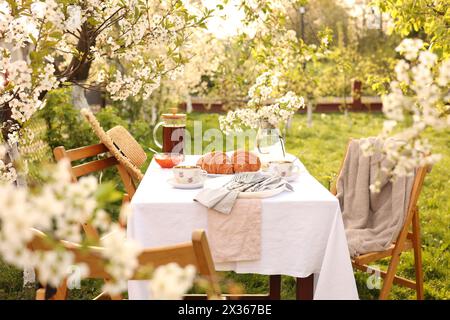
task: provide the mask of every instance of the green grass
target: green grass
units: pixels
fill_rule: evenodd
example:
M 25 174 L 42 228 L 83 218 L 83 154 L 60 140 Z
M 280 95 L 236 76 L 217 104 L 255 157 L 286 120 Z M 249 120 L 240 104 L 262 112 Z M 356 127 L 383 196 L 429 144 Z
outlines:
M 450 254 L 449 250 L 450 238 L 450 198 L 448 194 L 450 179 L 450 131 L 435 133 L 427 133 L 428 138 L 434 146 L 433 152 L 442 154 L 442 159 L 433 168 L 431 172 L 426 178 L 419 204 L 422 228 L 422 241 L 425 284 L 425 295 L 427 299 L 450 299 Z M 369 136 L 377 134 L 382 126 L 383 118 L 378 114 L 352 114 L 347 117 L 341 114 L 314 115 L 312 128 L 307 128 L 305 116 L 299 115 L 295 117 L 286 139 L 286 148 L 288 152 L 298 156 L 308 169 L 322 184 L 328 188 L 330 180 L 336 175 L 344 155 L 346 145 L 349 139 Z M 267 277 L 256 275 L 237 275 L 230 272 L 227 276 L 241 283 L 248 292 L 261 293 L 267 291 Z M 373 299 L 378 297 L 379 290 L 369 290 L 366 285 L 367 274 L 356 272 L 359 295 L 361 299 Z M 414 277 L 414 272 L 413 258 L 411 253 L 404 253 L 399 269 L 399 274 L 406 277 Z M 282 298 L 291 299 L 295 297 L 295 283 L 292 278 L 283 277 L 282 290 Z M 217 115 L 196 114 L 189 117 L 194 120 L 202 120 L 205 128 L 217 126 Z M 391 297 L 395 299 L 414 299 L 415 291 L 394 286 Z M 380 266 L 386 266 L 388 261 L 384 261 Z
M 425 299 L 450 299 L 450 276 L 449 271 L 450 253 L 449 249 L 450 239 L 450 199 L 448 195 L 450 178 L 450 131 L 436 133 L 428 132 L 427 136 L 434 146 L 434 153 L 439 153 L 443 156 L 426 178 L 419 204 L 421 218 L 423 259 L 425 283 Z M 343 157 L 346 145 L 350 137 L 357 138 L 376 134 L 382 126 L 382 119 L 381 115 L 359 114 L 350 114 L 347 118 L 341 114 L 330 114 L 323 116 L 315 114 L 312 129 L 306 126 L 305 116 L 299 115 L 295 117 L 286 140 L 287 151 L 298 156 L 308 169 L 324 186 L 328 187 L 330 179 L 336 174 Z M 21 272 L 0 263 L 0 299 L 28 299 L 33 297 L 33 290 L 21 288 Z M 241 284 L 246 292 L 257 293 L 268 292 L 268 277 L 259 275 L 239 275 L 231 272 L 221 273 L 228 280 L 232 280 Z M 369 290 L 366 285 L 367 274 L 356 272 L 356 276 L 360 299 L 375 299 L 378 295 L 378 290 Z M 100 286 L 99 282 L 85 281 L 81 290 L 74 290 L 70 296 L 75 299 L 92 298 Z M 399 274 L 406 277 L 414 277 L 413 257 L 409 252 L 402 256 L 402 261 L 399 267 Z M 204 129 L 217 127 L 217 114 L 190 114 L 189 119 L 202 121 Z M 289 277 L 282 277 L 282 299 L 295 299 L 295 281 Z M 414 291 L 394 286 L 391 295 L 392 299 L 415 299 Z M 379 265 L 386 266 L 388 262 L 384 261 Z M 193 126 L 189 121 L 188 127 Z

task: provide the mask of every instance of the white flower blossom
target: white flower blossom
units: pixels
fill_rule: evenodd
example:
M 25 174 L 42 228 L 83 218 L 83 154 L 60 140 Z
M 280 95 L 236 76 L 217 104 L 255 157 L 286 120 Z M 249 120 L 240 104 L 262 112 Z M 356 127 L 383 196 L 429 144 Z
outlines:
M 437 81 L 438 84 L 442 87 L 444 87 L 448 85 L 450 81 L 450 59 L 446 59 L 441 65 L 439 69 L 439 75 Z
M 396 47 L 396 51 L 397 51 L 403 54 L 407 60 L 411 61 L 417 58 L 417 57 L 419 50 L 423 48 L 424 44 L 422 40 L 420 39 L 414 39 L 406 38 L 401 42 L 399 46 Z
M 32 3 L 30 7 L 32 15 L 36 18 L 39 19 L 43 19 L 46 15 L 47 10 L 47 6 L 46 2 L 40 1 L 36 1 Z
M 396 48 L 409 61 L 401 60 L 396 64 L 396 79 L 390 83 L 390 92 L 382 97 L 383 105 L 383 112 L 387 119 L 384 123 L 383 129 L 379 137 L 383 141 L 381 150 L 376 150 L 374 146 L 367 144 L 361 147 L 365 154 L 372 154 L 376 151 L 382 152 L 393 167 L 384 169 L 386 173 L 394 177 L 411 175 L 417 167 L 432 164 L 439 160 L 440 155 L 432 153 L 431 145 L 423 136 L 423 131 L 430 127 L 438 130 L 450 127 L 449 117 L 439 108 L 440 104 L 448 99 L 448 90 L 447 86 L 450 76 L 450 59 L 438 62 L 436 55 L 427 50 L 423 50 L 423 41 L 416 39 L 406 39 Z M 374 185 L 370 188 L 374 192 L 379 191 L 379 186 Z M 402 123 L 407 125 L 403 128 L 397 125 Z M 400 128 L 394 131 L 396 127 Z
M 434 66 L 437 61 L 437 56 L 431 52 L 429 51 L 421 51 L 419 55 L 419 59 L 418 59 L 420 63 L 426 65 L 427 67 L 431 67 Z
M 398 61 L 395 67 L 395 70 L 398 81 L 403 82 L 407 84 L 409 84 L 409 80 L 410 80 L 408 73 L 409 69 L 409 65 L 406 61 L 401 59 L 401 60 Z
M 238 132 L 242 131 L 242 127 L 246 127 L 256 129 L 260 125 L 261 121 L 265 121 L 276 127 L 282 122 L 286 122 L 298 109 L 304 107 L 304 98 L 296 96 L 291 90 L 281 97 L 277 97 L 281 84 L 280 78 L 281 74 L 277 72 L 265 72 L 256 79 L 255 83 L 249 90 L 248 95 L 250 99 L 247 104 L 247 108 L 240 108 L 233 111 L 229 111 L 226 116 L 219 117 L 219 123 L 221 130 L 228 134 L 233 132 Z M 275 98 L 274 104 L 265 104 L 268 100 Z
M 16 181 L 17 179 L 17 173 L 12 163 L 7 163 L 5 159 L 7 155 L 7 151 L 8 149 L 6 145 L 1 145 L 0 143 L 0 183 L 12 183 Z
M 103 288 L 105 291 L 111 294 L 118 294 L 126 290 L 127 286 L 127 280 L 132 278 L 133 275 L 138 264 L 137 256 L 142 250 L 138 244 L 132 240 L 126 238 L 126 234 L 123 229 L 116 225 L 111 230 L 108 236 L 101 239 L 101 244 L 104 249 L 101 254 L 108 262 L 105 270 L 113 277 L 113 280 L 106 283 Z
M 20 268 L 27 266 L 34 267 L 38 272 L 39 280 L 44 284 L 48 284 L 56 287 L 67 277 L 71 267 L 76 265 L 73 254 L 64 250 L 60 247 L 47 251 L 31 251 L 27 246 L 34 236 L 32 228 L 36 228 L 45 232 L 55 240 L 63 239 L 77 243 L 82 243 L 83 237 L 82 224 L 92 219 L 98 224 L 102 223 L 102 229 L 110 235 L 101 239 L 100 243 L 103 248 L 101 252 L 107 262 L 106 271 L 113 277 L 106 289 L 113 293 L 125 291 L 127 281 L 133 274 L 138 264 L 137 257 L 140 251 L 139 247 L 134 243 L 125 239 L 124 231 L 105 217 L 106 213 L 102 210 L 96 211 L 97 204 L 95 198 L 98 185 L 95 177 L 88 177 L 80 179 L 78 183 L 72 183 L 68 168 L 68 162 L 62 160 L 49 175 L 49 182 L 38 192 L 31 192 L 25 188 L 20 188 L 8 183 L 0 183 L 0 248 L 0 255 L 4 261 Z
M 66 21 L 65 22 L 65 26 L 68 31 L 75 32 L 79 27 L 80 29 L 81 25 L 84 21 L 84 19 L 82 15 L 82 10 L 80 6 L 76 5 L 69 5 L 67 8 L 68 17 Z
M 183 296 L 192 286 L 196 274 L 196 270 L 193 265 L 189 265 L 183 268 L 181 268 L 177 263 L 169 263 L 169 264 L 156 268 L 150 283 L 150 291 L 153 299 L 162 300 L 180 300 Z

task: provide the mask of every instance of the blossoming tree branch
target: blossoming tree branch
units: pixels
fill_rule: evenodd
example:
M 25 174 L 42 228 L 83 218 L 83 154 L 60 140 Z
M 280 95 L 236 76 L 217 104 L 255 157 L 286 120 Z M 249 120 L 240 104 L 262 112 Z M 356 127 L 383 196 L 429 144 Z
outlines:
M 87 106 L 83 89 L 89 89 L 106 91 L 113 100 L 124 100 L 131 96 L 141 96 L 148 97 L 159 84 L 162 77 L 175 78 L 183 71 L 183 65 L 190 59 L 181 53 L 183 47 L 189 43 L 191 35 L 196 29 L 205 27 L 205 21 L 211 14 L 212 10 L 196 7 L 188 1 L 173 0 L 167 1 L 152 0 L 140 1 L 97 0 L 63 1 L 0 1 L 0 40 L 2 44 L 0 51 L 0 106 L 3 138 L 12 148 L 17 144 L 21 127 L 38 110 L 45 106 L 45 96 L 50 90 L 64 86 L 73 86 L 74 105 L 79 108 Z

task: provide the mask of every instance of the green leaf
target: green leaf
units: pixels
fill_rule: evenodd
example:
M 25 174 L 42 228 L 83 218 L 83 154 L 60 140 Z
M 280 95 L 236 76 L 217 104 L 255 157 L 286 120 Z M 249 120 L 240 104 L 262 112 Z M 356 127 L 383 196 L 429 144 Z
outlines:
M 122 193 L 116 190 L 116 189 L 115 185 L 111 182 L 107 182 L 100 185 L 96 191 L 96 198 L 98 202 L 101 206 L 103 206 L 109 203 L 119 201 L 122 197 Z

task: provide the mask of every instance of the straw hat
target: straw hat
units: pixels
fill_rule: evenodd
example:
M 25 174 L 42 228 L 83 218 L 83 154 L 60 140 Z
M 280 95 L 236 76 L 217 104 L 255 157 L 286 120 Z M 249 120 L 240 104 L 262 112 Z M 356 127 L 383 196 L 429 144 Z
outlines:
M 142 181 L 143 175 L 139 168 L 143 165 L 147 158 L 147 155 L 139 144 L 125 128 L 121 126 L 117 126 L 105 132 L 92 112 L 89 109 L 85 108 L 80 111 L 89 123 L 100 140 L 108 149 L 111 153 L 127 170 L 133 177 Z

